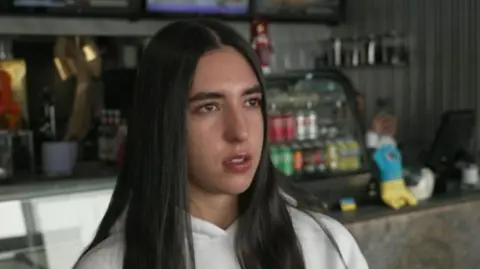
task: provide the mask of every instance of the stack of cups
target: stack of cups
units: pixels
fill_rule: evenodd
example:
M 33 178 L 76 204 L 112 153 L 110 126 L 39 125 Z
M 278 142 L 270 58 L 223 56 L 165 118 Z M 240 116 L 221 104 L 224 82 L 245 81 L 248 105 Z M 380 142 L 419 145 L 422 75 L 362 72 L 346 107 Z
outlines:
M 62 177 L 71 176 L 73 172 L 77 159 L 78 151 L 78 147 L 76 142 L 61 141 L 55 142 L 44 142 L 42 145 L 42 169 L 44 173 L 47 177 Z

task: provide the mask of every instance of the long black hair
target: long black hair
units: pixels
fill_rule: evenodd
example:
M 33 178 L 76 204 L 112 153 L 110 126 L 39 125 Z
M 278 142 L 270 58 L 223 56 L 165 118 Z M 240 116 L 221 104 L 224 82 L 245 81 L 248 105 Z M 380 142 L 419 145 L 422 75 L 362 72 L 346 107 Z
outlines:
M 258 60 L 248 43 L 235 31 L 221 22 L 202 19 L 175 22 L 162 29 L 154 36 L 145 50 L 141 61 L 129 125 L 124 164 L 120 174 L 109 206 L 96 235 L 84 254 L 108 237 L 110 230 L 122 213 L 126 212 L 124 233 L 125 249 L 123 260 L 123 269 L 177 269 L 194 268 L 192 234 L 187 204 L 186 115 L 187 101 L 197 63 L 202 55 L 223 46 L 233 47 L 244 56 L 255 72 L 261 87 L 266 89 Z M 288 205 L 280 191 L 265 141 L 262 147 L 262 156 L 252 183 L 248 190 L 239 196 L 239 217 L 235 245 L 237 258 L 242 269 L 276 268 L 281 269 L 305 269 L 302 252 L 288 210 Z M 263 101 L 264 130 L 267 130 L 265 102 Z

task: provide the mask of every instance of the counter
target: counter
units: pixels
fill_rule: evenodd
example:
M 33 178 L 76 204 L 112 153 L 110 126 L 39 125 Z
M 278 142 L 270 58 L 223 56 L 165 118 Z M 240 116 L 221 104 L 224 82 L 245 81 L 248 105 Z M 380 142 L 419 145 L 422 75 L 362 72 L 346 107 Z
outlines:
M 355 237 L 369 263 L 371 269 L 408 269 L 412 268 L 429 269 L 479 269 L 480 259 L 478 252 L 480 245 L 480 235 L 477 231 L 480 227 L 480 193 L 465 193 L 448 195 L 434 199 L 416 207 L 395 211 L 380 206 L 361 209 L 353 214 L 344 214 L 336 216 L 339 220 L 344 222 Z
M 36 176 L 24 176 L 15 178 L 15 184 L 9 185 L 0 185 L 0 269 L 58 269 L 71 268 L 84 247 L 88 244 L 96 230 L 109 202 L 116 179 L 116 171 L 92 164 L 79 166 L 73 177 L 53 180 Z
M 84 163 L 77 165 L 71 177 L 52 179 L 37 175 L 23 175 L 16 177 L 13 184 L 4 184 L 0 185 L 0 202 L 4 201 L 19 200 L 26 200 L 35 198 L 86 192 L 113 188 L 115 184 L 117 171 L 113 168 L 103 166 L 97 163 Z
M 90 169 L 89 174 L 79 175 L 73 178 L 49 182 L 41 180 L 26 181 L 19 186 L 0 186 L 0 268 L 5 269 L 17 268 L 60 269 L 69 268 L 92 237 L 107 206 L 115 183 L 114 173 Z M 395 211 L 382 206 L 361 207 L 356 213 L 332 213 L 333 217 L 344 223 L 356 238 L 368 261 L 371 269 L 408 269 L 413 268 L 430 269 L 476 269 L 480 263 L 480 255 L 476 254 L 480 248 L 480 235 L 476 232 L 480 224 L 480 193 L 463 193 L 436 198 L 419 206 Z M 5 253 L 10 253 L 11 259 L 2 259 Z

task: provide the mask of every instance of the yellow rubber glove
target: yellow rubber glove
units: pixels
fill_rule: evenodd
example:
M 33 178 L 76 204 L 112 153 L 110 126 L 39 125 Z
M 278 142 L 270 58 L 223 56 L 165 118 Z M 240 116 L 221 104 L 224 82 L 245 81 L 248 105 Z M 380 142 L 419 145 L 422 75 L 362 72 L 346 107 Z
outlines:
M 409 206 L 414 206 L 418 204 L 417 200 L 407 188 L 403 179 L 398 179 L 380 183 L 380 192 L 381 198 L 385 204 L 391 207 L 391 208 L 398 209 L 408 205 Z
M 391 145 L 386 145 L 377 149 L 372 157 L 376 163 L 380 173 L 380 195 L 383 201 L 389 206 L 395 209 L 398 209 L 407 205 L 412 206 L 417 205 L 417 200 L 407 188 L 402 176 L 402 163 L 401 154 L 395 146 Z

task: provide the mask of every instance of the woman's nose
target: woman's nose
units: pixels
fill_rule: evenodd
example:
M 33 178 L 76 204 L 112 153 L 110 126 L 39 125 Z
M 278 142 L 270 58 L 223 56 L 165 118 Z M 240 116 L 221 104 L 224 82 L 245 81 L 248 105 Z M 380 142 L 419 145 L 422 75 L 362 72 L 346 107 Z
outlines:
M 233 109 L 228 113 L 226 114 L 224 119 L 225 125 L 225 136 L 227 141 L 234 143 L 244 142 L 244 141 L 248 140 L 249 135 L 248 126 L 248 122 L 245 113 L 242 113 L 242 109 Z

